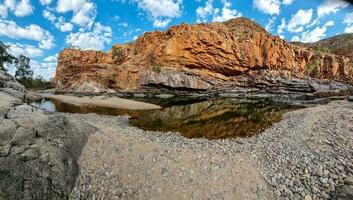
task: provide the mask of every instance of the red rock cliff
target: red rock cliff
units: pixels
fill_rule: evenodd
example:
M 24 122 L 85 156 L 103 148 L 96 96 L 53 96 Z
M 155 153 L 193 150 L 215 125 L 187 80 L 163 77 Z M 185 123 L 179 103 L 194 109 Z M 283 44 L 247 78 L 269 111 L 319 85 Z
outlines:
M 72 49 L 65 49 L 60 54 L 54 84 L 61 89 L 73 89 L 83 91 L 98 91 L 107 89 L 120 90 L 136 90 L 148 87 L 163 87 L 179 89 L 198 89 L 202 90 L 213 89 L 222 89 L 225 84 L 236 83 L 239 77 L 245 75 L 256 78 L 269 73 L 274 76 L 299 77 L 309 76 L 322 79 L 332 79 L 346 82 L 351 80 L 352 70 L 349 59 L 342 56 L 317 52 L 309 48 L 296 46 L 268 33 L 259 24 L 244 18 L 236 18 L 223 23 L 200 24 L 192 25 L 184 24 L 172 27 L 164 32 L 157 31 L 144 34 L 131 44 L 116 45 L 107 53 L 95 51 L 84 51 Z

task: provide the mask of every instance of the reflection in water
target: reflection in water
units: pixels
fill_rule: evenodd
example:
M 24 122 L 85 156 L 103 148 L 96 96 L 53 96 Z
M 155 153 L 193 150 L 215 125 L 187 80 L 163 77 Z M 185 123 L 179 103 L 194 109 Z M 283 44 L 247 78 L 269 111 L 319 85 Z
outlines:
M 279 121 L 283 113 L 291 108 L 287 105 L 279 104 L 275 104 L 270 101 L 262 99 L 221 99 L 185 100 L 179 101 L 169 100 L 160 104 L 164 108 L 159 110 L 132 110 L 116 109 L 100 107 L 82 107 L 65 104 L 57 100 L 44 100 L 31 104 L 37 107 L 52 111 L 75 113 L 94 113 L 106 115 L 123 115 L 127 114 L 131 116 L 131 124 L 145 130 L 158 131 L 179 131 L 183 136 L 191 138 L 198 138 L 202 137 L 210 139 L 216 139 L 238 137 L 247 137 L 257 133 L 275 122 Z

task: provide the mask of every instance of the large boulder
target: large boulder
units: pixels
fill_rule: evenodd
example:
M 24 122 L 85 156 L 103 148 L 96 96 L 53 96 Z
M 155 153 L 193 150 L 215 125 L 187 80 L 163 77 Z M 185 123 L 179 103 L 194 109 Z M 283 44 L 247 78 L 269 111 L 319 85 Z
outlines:
M 76 177 L 79 171 L 77 161 L 88 136 L 96 131 L 95 128 L 69 115 L 56 113 L 49 113 L 24 104 L 22 98 L 27 94 L 22 86 L 13 80 L 10 76 L 0 73 L 0 181 L 0 199 L 12 200 L 19 199 L 67 199 L 74 185 Z

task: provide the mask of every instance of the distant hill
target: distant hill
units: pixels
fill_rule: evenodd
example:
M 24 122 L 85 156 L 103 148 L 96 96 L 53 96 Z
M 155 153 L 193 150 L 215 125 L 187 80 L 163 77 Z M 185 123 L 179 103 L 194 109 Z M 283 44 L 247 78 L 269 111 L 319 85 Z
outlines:
M 350 58 L 350 62 L 353 63 L 353 33 L 348 33 L 350 34 L 344 34 L 325 39 L 314 43 L 306 43 L 306 44 L 298 42 L 294 42 L 292 43 L 298 45 L 303 46 L 310 47 L 318 51 L 321 51 L 325 53 L 329 53 L 329 52 L 337 55 L 341 55 Z

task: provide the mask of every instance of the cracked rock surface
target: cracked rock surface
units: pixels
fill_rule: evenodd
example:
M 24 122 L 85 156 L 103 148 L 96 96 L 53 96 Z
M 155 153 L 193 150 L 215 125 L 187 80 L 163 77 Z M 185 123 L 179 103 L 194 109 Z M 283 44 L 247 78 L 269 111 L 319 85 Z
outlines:
M 0 118 L 0 199 L 8 200 L 15 199 L 66 199 L 72 189 L 79 170 L 77 160 L 86 141 L 89 134 L 94 133 L 96 129 L 79 120 L 72 117 L 57 113 L 48 113 L 24 104 L 22 100 L 25 97 L 26 93 L 23 87 L 12 79 L 2 73 L 0 77 Z

